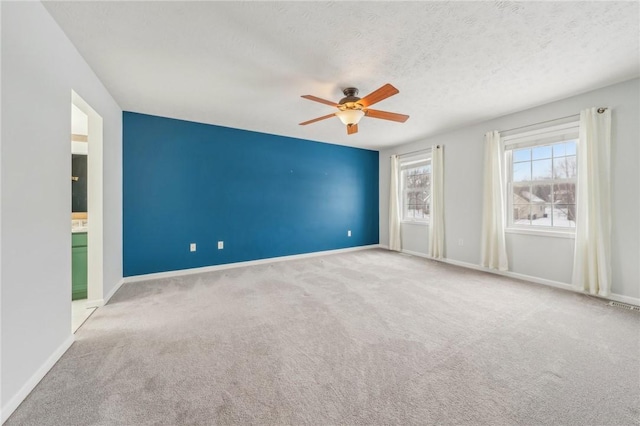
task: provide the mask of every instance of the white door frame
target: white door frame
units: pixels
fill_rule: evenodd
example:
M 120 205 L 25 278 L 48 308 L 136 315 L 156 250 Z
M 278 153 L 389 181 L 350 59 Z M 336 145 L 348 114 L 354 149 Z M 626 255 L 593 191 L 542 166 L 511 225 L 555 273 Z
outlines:
M 103 205 L 103 118 L 72 89 L 72 103 L 88 116 L 88 175 L 87 179 L 88 185 L 87 195 L 88 227 L 88 289 L 86 308 L 104 306 L 103 291 L 103 216 L 104 212 Z

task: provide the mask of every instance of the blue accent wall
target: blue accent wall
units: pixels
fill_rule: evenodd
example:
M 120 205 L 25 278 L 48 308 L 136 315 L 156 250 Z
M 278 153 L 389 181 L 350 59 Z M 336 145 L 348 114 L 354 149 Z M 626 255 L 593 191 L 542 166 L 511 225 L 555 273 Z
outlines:
M 374 244 L 379 243 L 378 186 L 378 152 L 154 116 L 123 112 L 123 250 L 124 276 L 130 276 Z M 197 243 L 197 252 L 189 252 L 189 243 Z M 217 250 L 217 241 L 224 241 L 224 249 Z M 352 237 L 347 237 L 347 230 L 352 230 Z

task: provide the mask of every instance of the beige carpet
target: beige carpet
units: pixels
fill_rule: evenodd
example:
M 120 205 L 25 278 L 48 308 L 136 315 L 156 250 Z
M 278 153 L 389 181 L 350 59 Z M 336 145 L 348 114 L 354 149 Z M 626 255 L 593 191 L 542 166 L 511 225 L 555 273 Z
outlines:
M 459 425 L 640 425 L 640 314 L 608 306 L 602 300 L 377 249 L 124 285 L 108 305 L 97 310 L 77 334 L 77 341 L 5 424 L 9 425 L 209 425 L 217 424 L 400 425 L 416 424 Z

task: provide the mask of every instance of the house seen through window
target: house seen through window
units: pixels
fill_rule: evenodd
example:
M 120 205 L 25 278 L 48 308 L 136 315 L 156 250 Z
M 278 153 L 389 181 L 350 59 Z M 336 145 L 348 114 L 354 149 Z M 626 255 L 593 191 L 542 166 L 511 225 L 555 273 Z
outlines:
M 414 157 L 400 160 L 400 177 L 402 212 L 402 220 L 409 222 L 428 222 L 430 211 L 431 185 L 431 160 L 428 154 L 418 158 Z
M 509 220 L 510 227 L 548 228 L 569 230 L 575 228 L 576 212 L 576 200 L 577 152 L 578 148 L 577 129 L 569 132 L 565 130 L 554 136 L 542 136 L 538 139 L 512 144 L 505 143 L 508 185 L 507 193 Z

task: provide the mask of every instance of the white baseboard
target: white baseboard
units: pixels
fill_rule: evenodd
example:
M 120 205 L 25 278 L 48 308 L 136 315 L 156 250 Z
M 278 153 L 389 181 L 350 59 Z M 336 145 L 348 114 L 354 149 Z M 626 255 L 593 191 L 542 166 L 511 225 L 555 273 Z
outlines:
M 442 262 L 467 268 L 504 276 L 544 285 L 561 289 L 575 291 L 573 287 L 569 284 L 543 278 L 536 277 L 509 271 L 501 271 L 484 267 L 482 266 L 460 261 L 449 259 L 441 259 Z
M 379 244 L 353 247 L 293 255 L 269 258 L 240 262 L 179 270 L 156 273 L 147 274 L 125 277 L 113 292 L 119 288 L 122 283 L 128 283 L 173 277 L 230 269 L 234 268 L 257 265 L 314 257 L 356 251 L 365 250 L 375 248 L 380 248 Z M 110 296 L 105 300 L 108 302 Z
M 409 254 L 413 256 L 420 257 L 433 260 L 437 260 L 432 258 L 426 254 L 409 250 L 403 250 L 405 249 L 401 250 L 401 253 Z
M 0 423 L 4 423 L 18 407 L 22 402 L 43 378 L 74 342 L 75 338 L 74 334 L 71 334 L 51 355 L 36 371 L 27 381 L 17 393 L 10 398 L 0 411 Z
M 109 302 L 109 301 L 113 296 L 120 288 L 124 283 L 126 279 L 122 278 L 124 279 L 119 280 L 111 291 L 104 297 L 103 306 Z
M 476 270 L 509 277 L 535 283 L 566 290 L 581 294 L 600 298 L 604 300 L 611 300 L 634 305 L 640 306 L 640 298 L 636 298 L 613 293 L 606 297 L 578 291 L 570 284 L 542 278 L 531 276 L 510 271 L 500 271 L 484 267 L 470 263 L 447 258 L 439 259 L 432 258 L 423 253 L 406 250 L 401 250 L 404 253 L 437 261 Z
M 96 308 L 100 307 L 104 305 L 104 299 L 93 299 L 91 300 L 87 300 L 85 303 L 85 307 L 88 308 Z

